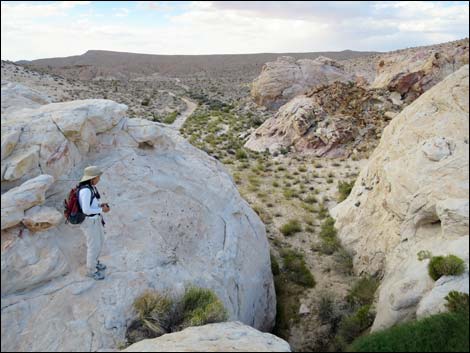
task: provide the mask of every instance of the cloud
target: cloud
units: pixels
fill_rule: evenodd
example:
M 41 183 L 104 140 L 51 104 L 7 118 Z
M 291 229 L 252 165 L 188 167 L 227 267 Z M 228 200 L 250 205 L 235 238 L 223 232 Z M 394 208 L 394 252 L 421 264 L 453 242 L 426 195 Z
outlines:
M 126 8 L 114 8 L 114 16 L 119 17 L 127 17 L 129 14 L 130 10 Z
M 175 4 L 171 2 L 146 2 L 132 6 L 126 3 L 119 3 L 119 7 L 109 7 L 110 16 L 96 17 L 104 12 L 93 13 L 94 2 L 22 3 L 2 3 L 2 58 L 13 60 L 59 56 L 78 55 L 90 49 L 97 49 L 158 54 L 193 54 L 324 51 L 349 49 L 387 51 L 406 47 L 431 44 L 462 38 L 468 35 L 468 2 L 304 2 L 300 1 L 284 2 L 249 2 L 227 1 L 223 2 L 195 2 Z

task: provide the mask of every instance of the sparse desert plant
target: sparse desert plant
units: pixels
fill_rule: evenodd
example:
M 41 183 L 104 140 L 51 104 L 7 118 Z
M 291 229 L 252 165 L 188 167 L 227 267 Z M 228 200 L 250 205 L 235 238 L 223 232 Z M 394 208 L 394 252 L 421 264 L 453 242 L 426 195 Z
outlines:
M 142 294 L 134 301 L 133 306 L 137 313 L 139 319 L 145 327 L 153 333 L 154 337 L 170 332 L 173 323 L 174 309 L 174 304 L 172 299 L 167 295 L 152 291 L 147 291 Z
M 191 326 L 199 326 L 211 323 L 222 322 L 227 320 L 228 314 L 221 301 L 211 290 L 202 288 L 193 287 L 189 287 L 186 291 L 180 302 L 183 321 L 182 324 L 182 329 Z
M 311 204 L 317 203 L 318 201 L 317 197 L 315 195 L 309 194 L 311 195 L 307 195 L 304 199 L 304 202 Z
M 178 115 L 178 112 L 176 111 L 174 111 L 165 116 L 164 120 L 163 118 L 163 123 L 168 124 L 172 124 L 176 119 Z
M 331 322 L 335 315 L 335 312 L 334 301 L 332 298 L 332 294 L 330 293 L 327 294 L 323 293 L 320 295 L 320 299 L 317 304 L 318 317 L 323 324 Z
M 365 330 L 372 325 L 375 315 L 371 311 L 370 305 L 364 305 L 357 310 L 354 314 L 344 317 L 339 325 L 338 334 L 338 338 L 341 343 L 348 344 L 352 342 L 356 338 Z
M 341 247 L 340 247 L 336 253 L 334 257 L 334 258 L 336 262 L 336 269 L 341 273 L 348 275 L 352 275 L 353 273 L 353 257 L 351 253 L 345 249 Z
M 344 201 L 349 195 L 355 183 L 355 181 L 345 182 L 339 181 L 338 186 L 339 199 L 337 200 L 340 202 Z
M 236 158 L 239 160 L 247 159 L 248 157 L 248 156 L 245 150 L 241 148 L 239 148 L 238 150 L 237 148 L 236 154 Z
M 270 255 L 271 265 L 271 269 L 274 276 L 276 276 L 280 274 L 280 269 L 279 264 L 276 258 L 271 251 Z
M 304 257 L 301 253 L 291 249 L 281 249 L 281 256 L 283 259 L 285 269 L 288 273 L 289 279 L 295 283 L 305 287 L 315 287 L 315 282 L 314 277 L 308 268 L 305 262 Z
M 376 291 L 379 285 L 378 280 L 373 277 L 369 276 L 364 276 L 356 281 L 352 287 L 349 291 L 347 297 L 347 301 L 352 305 L 368 305 L 373 303 L 374 297 Z
M 280 228 L 281 233 L 285 236 L 289 236 L 301 231 L 302 231 L 302 228 L 300 223 L 299 220 L 295 219 L 292 219 L 290 220 Z
M 465 264 L 463 260 L 458 257 L 454 255 L 449 255 L 445 256 L 433 256 L 430 261 L 428 265 L 428 270 L 429 274 L 434 281 L 438 280 L 441 276 L 458 275 L 462 274 L 465 270 Z
M 450 291 L 445 298 L 447 302 L 445 305 L 450 312 L 459 312 L 468 313 L 469 311 L 469 294 L 467 293 L 455 291 Z
M 432 253 L 430 251 L 424 250 L 422 250 L 418 252 L 417 255 L 419 261 L 422 261 L 426 259 L 430 259 L 432 257 Z

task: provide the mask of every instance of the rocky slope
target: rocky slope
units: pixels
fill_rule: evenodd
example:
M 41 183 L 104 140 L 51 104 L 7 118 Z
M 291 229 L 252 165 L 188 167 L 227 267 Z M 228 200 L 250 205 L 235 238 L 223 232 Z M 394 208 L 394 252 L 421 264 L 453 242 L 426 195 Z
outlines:
M 338 157 L 349 156 L 354 149 L 368 149 L 367 143 L 379 136 L 383 128 L 389 120 L 399 109 L 388 96 L 388 92 L 384 90 L 367 90 L 353 83 L 333 82 L 335 83 L 320 86 L 303 95 L 299 95 L 280 108 L 277 114 L 263 123 L 250 137 L 245 145 L 249 149 L 262 152 L 267 149 L 273 152 L 292 147 L 294 151 L 317 156 Z
M 466 65 L 424 94 L 401 112 L 384 131 L 381 142 L 360 174 L 348 199 L 333 209 L 340 237 L 344 245 L 355 252 L 354 262 L 356 273 L 382 274 L 383 280 L 378 294 L 377 313 L 373 330 L 389 327 L 400 321 L 437 312 L 444 309 L 444 296 L 451 290 L 468 292 L 469 238 L 468 234 L 469 186 L 469 69 Z M 466 273 L 456 277 L 443 277 L 435 282 L 428 276 L 427 265 L 429 260 L 419 261 L 417 255 L 420 250 L 430 251 L 434 255 L 456 254 L 466 262 Z
M 386 88 L 394 92 L 398 92 L 403 100 L 407 102 L 411 102 L 424 92 L 464 65 L 469 63 L 469 38 L 463 40 L 426 47 L 421 47 L 394 52 L 380 55 L 377 63 L 375 80 L 371 84 L 371 88 Z
M 289 344 L 276 336 L 266 333 L 262 333 L 254 329 L 239 322 L 228 322 L 224 323 L 212 324 L 199 327 L 192 327 L 177 333 L 168 334 L 158 338 L 146 340 L 138 342 L 123 350 L 123 352 L 231 352 L 291 352 Z
M 232 320 L 238 320 L 261 330 L 269 330 L 274 322 L 276 302 L 264 225 L 240 196 L 231 178 L 219 162 L 191 146 L 176 131 L 146 120 L 130 119 L 126 116 L 126 106 L 107 100 L 87 100 L 43 105 L 39 108 L 18 110 L 2 116 L 2 222 L 1 245 L 2 297 L 1 301 L 2 351 L 93 351 L 115 347 L 123 340 L 127 325 L 133 320 L 132 301 L 147 288 L 180 292 L 188 284 L 209 288 L 215 291 L 224 304 Z M 63 223 L 57 216 L 67 193 L 80 177 L 84 167 L 92 163 L 105 170 L 99 187 L 103 198 L 110 203 L 112 211 L 106 215 L 105 240 L 102 261 L 108 265 L 106 280 L 100 282 L 84 277 L 86 246 L 80 228 Z
M 345 82 L 353 80 L 353 76 L 346 73 L 341 65 L 337 62 L 333 60 L 322 56 L 313 60 L 307 59 L 296 60 L 294 57 L 283 56 L 272 62 L 268 62 L 264 65 L 260 74 L 253 82 L 252 87 L 251 94 L 254 100 L 257 104 L 265 106 L 271 109 L 276 109 L 289 100 L 297 95 L 304 93 L 313 86 L 327 84 L 336 81 L 340 81 Z
M 275 62 L 267 63 L 258 78 L 253 81 L 251 94 L 252 98 L 257 104 L 277 109 L 280 105 L 284 104 L 272 118 L 266 120 L 263 125 L 253 132 L 245 147 L 257 151 L 271 150 L 271 152 L 292 147 L 294 151 L 321 156 L 348 156 L 352 153 L 371 151 L 375 147 L 383 129 L 394 116 L 399 111 L 448 75 L 468 63 L 469 57 L 468 39 L 427 47 L 421 47 L 345 61 L 341 64 L 324 58 L 313 60 L 301 60 L 297 62 L 292 58 L 280 58 Z M 376 64 L 376 73 L 371 73 Z

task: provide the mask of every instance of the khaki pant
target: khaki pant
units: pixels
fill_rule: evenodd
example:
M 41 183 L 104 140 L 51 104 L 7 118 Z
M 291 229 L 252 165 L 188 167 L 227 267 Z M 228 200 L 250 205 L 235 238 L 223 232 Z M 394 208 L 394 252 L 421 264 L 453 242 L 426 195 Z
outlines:
M 87 247 L 87 261 L 86 266 L 89 274 L 95 273 L 97 270 L 96 268 L 98 261 L 102 248 L 104 240 L 103 227 L 101 223 L 101 219 L 99 215 L 91 217 L 86 217 L 81 226 L 82 229 L 86 237 Z

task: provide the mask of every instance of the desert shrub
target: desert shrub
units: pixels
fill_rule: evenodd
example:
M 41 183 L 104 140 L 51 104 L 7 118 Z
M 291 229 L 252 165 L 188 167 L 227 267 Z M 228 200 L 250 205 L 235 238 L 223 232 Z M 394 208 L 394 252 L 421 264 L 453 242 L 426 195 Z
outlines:
M 450 312 L 468 312 L 469 310 L 469 294 L 467 293 L 460 292 L 456 291 L 452 291 L 448 293 L 448 294 L 445 298 L 446 302 L 447 300 L 446 306 Z
M 335 221 L 332 217 L 328 216 L 322 224 L 320 232 L 320 238 L 322 239 L 322 243 L 320 247 L 320 251 L 325 254 L 330 255 L 340 248 L 340 243 L 337 237 L 337 232 L 334 226 Z
M 283 249 L 281 252 L 281 256 L 283 259 L 284 264 L 284 268 L 288 274 L 288 278 L 293 282 L 302 286 L 307 287 L 315 287 L 315 282 L 314 277 L 308 268 L 305 262 L 304 257 L 301 253 L 291 249 Z
M 352 305 L 367 305 L 372 303 L 374 299 L 374 296 L 379 284 L 377 280 L 370 276 L 364 276 L 355 282 L 351 289 L 349 291 L 347 297 L 347 301 Z
M 173 299 L 167 294 L 163 294 L 150 290 L 145 292 L 135 299 L 133 307 L 137 314 L 137 320 L 131 323 L 126 333 L 126 337 L 129 343 L 134 343 L 142 339 L 158 337 L 166 333 L 178 331 L 190 326 L 196 326 L 225 321 L 228 319 L 228 314 L 222 303 L 212 291 L 208 289 L 193 287 L 188 287 L 181 298 Z
M 334 302 L 331 296 L 331 294 L 321 294 L 320 299 L 317 304 L 318 316 L 320 320 L 323 324 L 331 322 L 334 316 L 335 310 L 334 306 Z
M 281 233 L 285 236 L 289 236 L 301 231 L 302 231 L 302 228 L 300 222 L 296 219 L 292 219 L 290 220 L 280 228 Z
M 328 255 L 332 255 L 334 253 L 340 248 L 340 244 L 337 238 L 324 238 L 326 239 L 322 239 L 319 250 L 322 254 Z
M 320 219 L 322 219 L 326 218 L 329 214 L 329 212 L 324 203 L 322 203 L 318 211 L 318 215 Z
M 338 186 L 339 199 L 337 200 L 340 202 L 344 201 L 350 194 L 355 182 L 356 181 L 346 182 L 339 181 Z
M 454 255 L 448 255 L 446 256 L 433 256 L 430 261 L 428 265 L 428 270 L 429 274 L 434 281 L 438 280 L 441 276 L 450 275 L 458 275 L 462 274 L 465 270 L 465 264 L 463 260 L 458 257 Z
M 311 204 L 317 203 L 318 201 L 317 197 L 314 195 L 308 195 L 304 198 L 304 202 Z
M 431 316 L 421 320 L 400 324 L 388 329 L 365 336 L 358 339 L 348 348 L 349 351 L 356 352 L 468 352 L 470 339 L 469 334 L 469 318 L 468 313 L 456 312 L 458 313 L 445 313 Z
M 168 124 L 172 124 L 176 119 L 178 115 L 178 112 L 176 111 L 174 111 L 165 116 L 164 120 L 163 118 L 163 123 Z
M 349 344 L 356 338 L 365 330 L 372 325 L 375 316 L 370 309 L 370 305 L 365 305 L 360 307 L 356 312 L 343 318 L 339 325 L 337 338 L 340 342 L 344 344 Z
M 146 291 L 134 301 L 133 306 L 138 315 L 139 319 L 145 327 L 153 333 L 156 337 L 168 332 L 170 332 L 171 326 L 173 325 L 174 309 L 174 302 L 168 295 L 150 291 Z
M 334 228 L 335 220 L 331 217 L 327 217 L 321 226 L 320 236 L 322 239 L 327 238 L 332 238 L 336 237 L 337 233 L 336 229 Z
M 222 303 L 215 294 L 211 290 L 202 288 L 193 287 L 189 287 L 186 291 L 180 302 L 182 313 L 182 328 L 193 326 L 198 326 L 213 323 L 226 321 L 228 317 L 228 314 Z
M 418 259 L 420 261 L 422 261 L 426 259 L 430 259 L 432 256 L 431 252 L 426 250 L 422 250 L 417 253 Z
M 274 276 L 276 276 L 280 274 L 280 269 L 279 264 L 275 256 L 271 253 L 270 255 L 271 265 L 272 272 Z
M 341 273 L 348 275 L 352 275 L 353 273 L 353 257 L 351 253 L 343 248 L 339 248 L 337 252 L 334 257 L 334 258 L 336 262 L 336 269 Z
M 141 103 L 142 106 L 148 106 L 150 103 L 150 98 L 144 98 Z
M 238 160 L 247 159 L 248 157 L 248 156 L 245 150 L 241 148 L 239 148 L 238 150 L 237 148 L 236 154 L 237 155 L 235 155 Z

